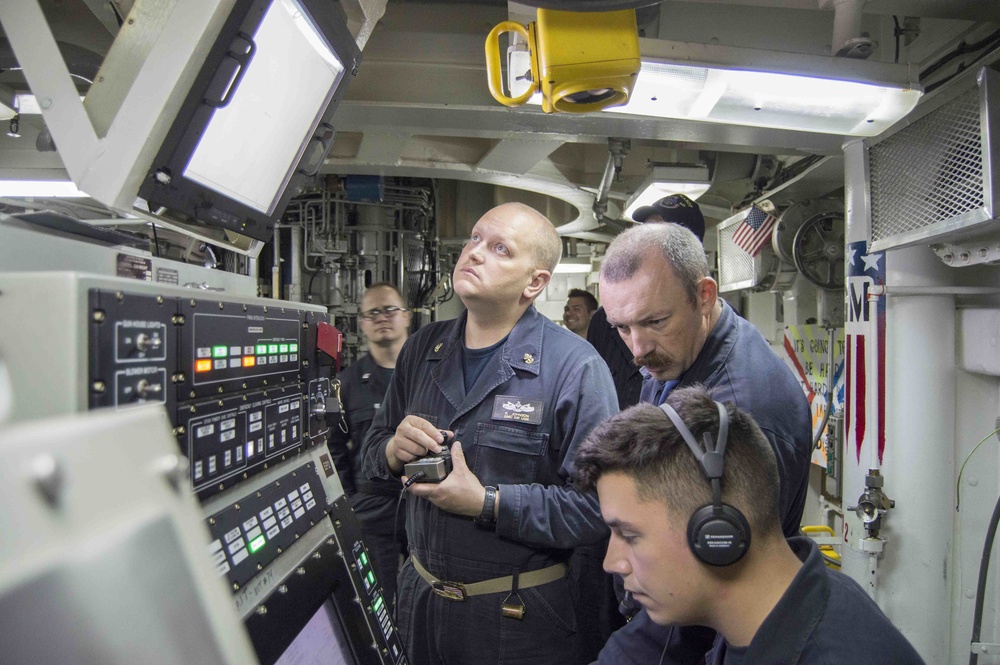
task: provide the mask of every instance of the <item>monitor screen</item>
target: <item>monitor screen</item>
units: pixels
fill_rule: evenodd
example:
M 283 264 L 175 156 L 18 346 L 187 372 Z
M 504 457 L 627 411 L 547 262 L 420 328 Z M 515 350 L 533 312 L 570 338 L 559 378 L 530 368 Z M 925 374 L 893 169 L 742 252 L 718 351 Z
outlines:
M 196 221 L 208 226 L 235 231 L 259 240 L 269 240 L 273 227 L 305 177 L 317 172 L 333 142 L 332 114 L 360 58 L 358 47 L 350 33 L 338 3 L 321 0 L 236 0 L 232 11 L 138 191 L 151 210 L 181 221 Z
M 332 600 L 326 600 L 278 659 L 274 665 L 351 665 L 355 662 L 347 645 L 347 640 L 342 629 Z
M 265 12 L 263 20 L 253 38 L 256 51 L 229 104 L 215 110 L 183 173 L 185 177 L 268 215 L 273 213 L 281 194 L 301 156 L 308 138 L 318 124 L 320 111 L 324 110 L 345 71 L 344 64 L 297 0 L 275 0 Z M 253 164 L 251 169 L 239 168 L 241 164 Z

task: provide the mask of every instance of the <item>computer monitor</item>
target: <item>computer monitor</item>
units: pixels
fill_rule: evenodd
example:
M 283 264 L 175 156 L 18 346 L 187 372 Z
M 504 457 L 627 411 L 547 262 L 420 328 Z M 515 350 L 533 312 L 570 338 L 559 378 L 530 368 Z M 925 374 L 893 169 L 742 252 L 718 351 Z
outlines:
M 328 599 L 320 607 L 276 661 L 274 665 L 353 665 L 355 661 L 332 599 Z
M 331 148 L 335 130 L 330 119 L 361 57 L 338 3 L 321 0 L 238 0 L 138 191 L 153 212 L 184 221 L 196 221 L 209 226 L 234 231 L 258 240 L 270 239 L 272 229 L 304 178 L 316 173 Z

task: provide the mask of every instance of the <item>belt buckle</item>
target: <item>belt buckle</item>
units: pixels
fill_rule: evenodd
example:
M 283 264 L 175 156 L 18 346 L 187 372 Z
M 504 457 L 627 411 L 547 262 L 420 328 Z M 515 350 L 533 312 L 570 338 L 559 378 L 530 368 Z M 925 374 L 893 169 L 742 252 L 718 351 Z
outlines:
M 435 594 L 446 599 L 454 601 L 464 601 L 468 598 L 463 584 L 455 582 L 443 581 L 439 580 L 433 582 L 431 585 Z

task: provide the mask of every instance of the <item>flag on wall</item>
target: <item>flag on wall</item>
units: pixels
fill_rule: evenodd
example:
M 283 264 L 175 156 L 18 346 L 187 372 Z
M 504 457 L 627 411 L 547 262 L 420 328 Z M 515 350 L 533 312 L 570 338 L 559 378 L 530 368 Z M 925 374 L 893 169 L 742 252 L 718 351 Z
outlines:
M 755 257 L 770 240 L 774 226 L 778 220 L 756 205 L 753 205 L 745 218 L 740 224 L 733 236 L 734 243 L 749 255 Z
M 849 243 L 846 256 L 848 297 L 846 330 L 847 334 L 847 400 L 845 412 L 847 434 L 845 444 L 847 450 L 853 453 L 860 464 L 862 449 L 866 444 L 877 454 L 877 463 L 881 464 L 885 447 L 886 316 L 885 279 L 885 252 L 868 253 L 866 241 Z

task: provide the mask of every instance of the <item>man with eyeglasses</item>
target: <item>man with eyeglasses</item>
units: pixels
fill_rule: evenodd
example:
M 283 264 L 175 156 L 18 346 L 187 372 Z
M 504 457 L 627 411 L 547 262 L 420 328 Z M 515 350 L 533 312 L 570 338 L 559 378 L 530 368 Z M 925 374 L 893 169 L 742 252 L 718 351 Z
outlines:
M 361 444 L 383 399 L 401 349 L 408 336 L 411 316 L 399 291 L 391 284 L 383 282 L 370 285 L 361 299 L 359 321 L 360 330 L 368 344 L 368 352 L 340 373 L 341 395 L 347 431 L 337 427 L 332 428 L 331 451 L 339 475 L 361 525 L 366 546 L 371 556 L 376 575 L 381 582 L 385 596 L 391 604 L 396 592 L 396 578 L 401 555 L 405 556 L 406 548 L 403 514 L 399 511 L 399 523 L 396 529 L 396 509 L 401 490 L 398 482 L 381 479 L 368 480 L 362 472 Z
M 439 482 L 417 482 L 409 487 L 406 522 L 411 556 L 399 574 L 396 622 L 412 665 L 466 665 L 470 663 L 577 665 L 583 661 L 574 603 L 577 589 L 566 565 L 574 548 L 601 540 L 606 534 L 594 493 L 579 492 L 573 485 L 573 462 L 578 445 L 596 425 L 617 411 L 613 382 L 605 364 L 586 340 L 541 315 L 532 304 L 548 283 L 561 254 L 562 242 L 551 223 L 534 209 L 514 202 L 491 209 L 477 221 L 453 271 L 453 285 L 467 310 L 458 319 L 427 324 L 404 344 L 383 405 L 376 416 L 363 449 L 365 470 L 370 476 L 408 480 L 403 465 L 428 454 L 441 452 L 447 439 L 440 430 L 452 435 L 450 473 Z

